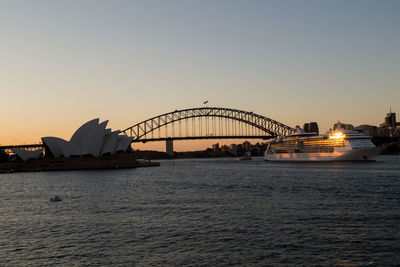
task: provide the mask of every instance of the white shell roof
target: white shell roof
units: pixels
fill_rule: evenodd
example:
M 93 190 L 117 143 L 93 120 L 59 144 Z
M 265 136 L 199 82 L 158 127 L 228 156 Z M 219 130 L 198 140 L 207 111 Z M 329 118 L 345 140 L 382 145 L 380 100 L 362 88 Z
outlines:
M 123 135 L 119 135 L 120 131 L 111 132 L 111 129 L 105 129 L 109 120 L 99 123 L 98 117 L 84 124 L 76 130 L 69 141 L 55 137 L 42 137 L 43 142 L 53 155 L 55 157 L 81 156 L 90 154 L 96 157 L 109 153 L 113 155 L 119 151 L 126 151 L 131 144 L 132 138 Z

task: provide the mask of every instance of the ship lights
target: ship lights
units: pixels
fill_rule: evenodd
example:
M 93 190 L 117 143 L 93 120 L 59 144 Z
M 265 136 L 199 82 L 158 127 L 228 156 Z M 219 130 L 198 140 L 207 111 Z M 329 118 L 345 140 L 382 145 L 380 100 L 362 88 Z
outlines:
M 336 132 L 338 133 L 334 133 L 329 136 L 330 139 L 344 139 L 345 135 L 341 132 Z

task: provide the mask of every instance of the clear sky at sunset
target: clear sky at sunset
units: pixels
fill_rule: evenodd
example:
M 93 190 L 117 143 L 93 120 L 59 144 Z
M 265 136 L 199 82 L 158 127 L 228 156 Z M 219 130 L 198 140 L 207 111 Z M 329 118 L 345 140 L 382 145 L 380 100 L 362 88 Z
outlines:
M 290 1 L 236 1 L 232 0 L 194 1 L 115 1 L 12 1 L 0 0 L 0 90 L 1 94 L 0 117 L 0 144 L 38 143 L 41 136 L 56 136 L 68 139 L 76 128 L 90 119 L 110 120 L 109 126 L 115 129 L 123 129 L 151 117 L 178 109 L 202 106 L 203 101 L 208 100 L 210 106 L 226 107 L 252 111 L 291 126 L 300 125 L 309 121 L 317 121 L 324 132 L 338 120 L 356 125 L 363 124 L 379 125 L 390 108 L 400 116 L 400 1 L 337 0 L 331 1 L 294 0 Z

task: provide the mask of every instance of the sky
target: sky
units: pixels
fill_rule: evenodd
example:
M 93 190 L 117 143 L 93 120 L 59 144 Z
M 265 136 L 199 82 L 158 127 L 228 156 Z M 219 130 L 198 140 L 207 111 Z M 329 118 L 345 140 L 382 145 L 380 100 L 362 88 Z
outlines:
M 165 0 L 126 1 L 120 0 L 106 1 L 0 0 L 0 95 L 0 145 L 38 143 L 41 136 L 55 136 L 68 139 L 80 125 L 94 118 L 109 120 L 109 126 L 115 129 L 123 129 L 149 118 L 178 109 L 201 107 L 204 101 L 209 100 L 209 106 L 224 107 L 250 111 L 273 119 L 293 127 L 311 121 L 316 121 L 322 131 L 327 131 L 337 120 L 355 125 L 365 124 L 380 125 L 390 108 L 400 116 L 400 1 L 338 0 L 279 0 L 274 1 L 242 0 L 185 1 Z M 188 150 L 206 145 L 205 142 L 191 141 L 175 143 L 176 150 Z

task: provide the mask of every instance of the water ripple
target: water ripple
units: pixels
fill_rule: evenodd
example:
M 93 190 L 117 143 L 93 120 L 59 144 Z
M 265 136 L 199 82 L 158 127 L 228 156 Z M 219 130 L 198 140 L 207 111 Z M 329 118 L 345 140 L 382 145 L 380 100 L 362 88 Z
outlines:
M 379 163 L 357 164 L 348 163 L 320 164 L 294 164 L 265 162 L 260 159 L 238 163 L 231 159 L 208 159 L 164 161 L 160 167 L 128 170 L 5 174 L 0 175 L 0 266 L 56 266 L 269 266 L 290 265 L 317 266 L 395 266 L 400 264 L 400 178 L 400 157 L 384 157 Z M 57 203 L 49 202 L 49 198 L 59 194 L 64 200 Z

